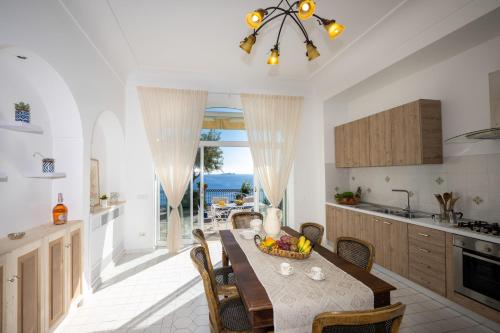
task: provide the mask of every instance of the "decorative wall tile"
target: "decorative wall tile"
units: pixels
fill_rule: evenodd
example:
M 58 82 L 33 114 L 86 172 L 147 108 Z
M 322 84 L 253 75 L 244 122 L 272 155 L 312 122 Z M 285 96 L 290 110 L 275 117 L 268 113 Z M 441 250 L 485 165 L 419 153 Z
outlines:
M 368 187 L 367 190 L 368 193 L 371 193 L 372 192 L 371 188 Z
M 439 176 L 439 177 L 436 178 L 435 181 L 438 185 L 442 185 L 440 184 L 444 183 L 444 179 Z
M 391 178 L 388 176 L 385 177 L 385 182 L 388 182 L 386 183 L 390 182 Z
M 483 203 L 484 200 L 480 197 L 479 196 L 475 196 L 472 200 L 476 205 L 481 205 L 479 204 Z
M 413 197 L 414 196 L 414 192 L 413 191 L 409 191 L 409 197 Z
M 339 192 L 339 189 L 341 189 L 337 186 L 333 189 L 337 192 Z
M 355 181 L 356 179 L 357 178 L 353 176 L 351 177 L 352 181 Z

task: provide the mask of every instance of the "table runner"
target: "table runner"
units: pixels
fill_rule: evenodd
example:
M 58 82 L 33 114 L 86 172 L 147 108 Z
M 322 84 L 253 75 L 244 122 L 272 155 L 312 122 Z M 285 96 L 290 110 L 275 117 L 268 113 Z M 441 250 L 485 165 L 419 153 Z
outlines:
M 241 229 L 231 231 L 245 254 L 256 275 L 266 291 L 273 306 L 274 332 L 286 332 L 294 333 L 311 332 L 313 320 L 317 314 L 328 311 L 352 311 L 374 309 L 374 296 L 372 290 L 360 281 L 345 272 L 313 251 L 310 257 L 305 260 L 296 260 L 269 255 L 262 252 L 256 247 L 253 240 L 245 240 L 238 233 Z M 321 267 L 326 276 L 325 281 L 314 281 L 308 278 L 304 273 L 314 266 Z M 287 276 L 283 276 L 277 272 L 281 262 L 289 262 L 294 268 L 294 274 Z

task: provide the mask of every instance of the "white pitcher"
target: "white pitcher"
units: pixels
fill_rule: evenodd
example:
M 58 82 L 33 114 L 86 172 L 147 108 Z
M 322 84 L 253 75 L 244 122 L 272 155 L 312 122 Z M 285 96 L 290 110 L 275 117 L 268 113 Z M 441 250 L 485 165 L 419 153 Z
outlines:
M 280 209 L 271 207 L 267 209 L 267 214 L 264 221 L 263 225 L 265 233 L 269 236 L 276 238 L 279 236 L 281 229 L 281 224 L 282 212 Z

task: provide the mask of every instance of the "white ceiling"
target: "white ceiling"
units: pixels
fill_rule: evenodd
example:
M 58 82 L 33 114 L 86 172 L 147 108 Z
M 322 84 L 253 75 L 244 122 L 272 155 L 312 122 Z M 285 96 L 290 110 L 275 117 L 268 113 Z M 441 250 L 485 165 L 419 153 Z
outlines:
M 132 70 L 160 70 L 205 73 L 212 73 L 230 72 L 234 74 L 257 76 L 271 75 L 300 80 L 304 80 L 330 60 L 349 44 L 353 42 L 404 0 L 317 0 L 317 14 L 327 18 L 333 18 L 346 25 L 346 30 L 338 39 L 331 41 L 322 27 L 313 19 L 306 21 L 305 25 L 311 38 L 319 49 L 321 56 L 313 62 L 308 62 L 305 56 L 304 38 L 293 22 L 287 22 L 283 31 L 280 46 L 281 50 L 280 65 L 273 67 L 266 64 L 267 54 L 275 42 L 279 22 L 273 23 L 263 29 L 251 55 L 247 55 L 238 47 L 240 40 L 250 33 L 244 22 L 245 13 L 257 8 L 273 6 L 279 1 L 273 0 L 237 1 L 233 0 L 200 0 L 184 1 L 162 0 L 63 0 L 64 4 L 93 42 L 124 79 Z

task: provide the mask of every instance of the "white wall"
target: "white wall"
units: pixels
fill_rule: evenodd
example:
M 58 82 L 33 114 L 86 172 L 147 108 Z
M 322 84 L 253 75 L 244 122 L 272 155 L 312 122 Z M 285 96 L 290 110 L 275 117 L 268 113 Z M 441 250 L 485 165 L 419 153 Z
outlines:
M 290 221 L 292 225 L 297 225 L 305 221 L 316 221 L 324 224 L 324 177 L 323 134 L 322 116 L 323 108 L 318 98 L 313 95 L 299 83 L 270 79 L 262 82 L 241 79 L 236 76 L 221 75 L 217 77 L 211 77 L 185 73 L 137 73 L 129 78 L 127 89 L 126 140 L 127 160 L 127 215 L 125 245 L 126 249 L 150 249 L 154 246 L 155 220 L 154 212 L 155 204 L 153 161 L 151 157 L 140 111 L 136 87 L 140 85 L 190 89 L 204 89 L 218 94 L 209 94 L 209 106 L 218 106 L 224 104 L 225 106 L 240 107 L 239 97 L 235 95 L 223 95 L 217 93 L 232 93 L 247 92 L 272 94 L 301 95 L 305 96 L 305 107 L 300 129 L 294 172 L 291 176 L 292 182 L 288 193 L 293 205 L 290 209 Z
M 41 135 L 9 131 L 0 129 L 0 170 L 7 173 L 9 181 L 0 183 L 0 237 L 4 237 L 8 233 L 25 230 L 47 222 L 51 220 L 52 185 L 51 181 L 30 179 L 25 177 L 26 172 L 35 171 L 41 172 L 41 158 L 33 158 L 32 154 L 37 151 L 48 157 L 53 157 L 53 149 L 50 122 L 46 107 L 37 91 L 25 77 L 19 67 L 23 65 L 22 61 L 4 52 L 0 52 L 0 114 L 0 120 L 14 120 L 14 103 L 22 101 L 30 104 L 32 109 L 31 116 L 31 122 L 43 127 L 45 132 Z M 58 160 L 55 167 L 59 169 Z
M 438 99 L 442 101 L 443 135 L 445 139 L 465 132 L 490 128 L 488 73 L 500 69 L 500 36 L 448 59 L 392 83 L 346 102 L 349 121 L 364 117 L 420 98 Z M 432 194 L 451 190 L 459 193 L 462 198 L 458 203 L 458 207 L 469 217 L 498 220 L 498 214 L 500 179 L 497 175 L 498 171 L 498 155 L 500 151 L 500 140 L 473 144 L 444 144 L 445 163 L 439 166 L 420 166 L 377 168 L 358 168 L 350 170 L 349 183 L 350 190 L 362 185 L 365 192 L 369 187 L 371 191 L 367 196 L 367 201 L 392 204 L 404 207 L 404 198 L 400 195 L 389 190 L 398 187 L 408 188 L 416 194 L 412 199 L 415 208 L 433 211 L 438 210 L 438 206 Z M 484 200 L 478 205 L 471 200 L 478 195 Z M 435 181 L 439 176 L 445 181 L 439 186 Z M 387 175 L 390 179 L 389 183 L 384 180 Z
M 52 101 L 47 111 L 54 112 L 57 127 L 56 135 L 61 133 L 61 137 L 54 136 L 53 153 L 58 162 L 56 167 L 69 173 L 65 180 L 53 181 L 52 190 L 65 192 L 69 202 L 70 218 L 83 218 L 85 225 L 85 234 L 89 233 L 89 173 L 92 128 L 96 118 L 104 110 L 114 111 L 122 124 L 124 117 L 124 87 L 123 83 L 64 8 L 61 1 L 53 0 L 39 1 L 35 0 L 17 1 L 0 1 L 0 46 L 9 45 L 19 46 L 47 62 L 51 69 L 60 77 L 79 112 L 80 119 L 76 125 L 79 131 L 75 131 L 75 126 L 67 123 L 64 112 L 67 104 L 64 96 L 59 100 L 53 98 L 57 90 L 51 89 L 52 85 L 43 80 L 41 73 L 28 72 L 30 81 L 45 82 L 45 86 L 38 85 L 39 92 L 43 92 L 40 98 L 47 98 Z M 37 206 L 40 211 L 51 211 L 53 204 L 35 198 L 31 201 L 23 204 Z M 85 269 L 86 282 L 90 281 L 88 236 L 85 240 Z M 25 187 L 17 197 L 24 198 L 28 196 L 30 189 Z M 35 223 L 47 223 L 47 220 L 38 218 Z M 0 224 L 11 224 L 2 218 Z M 77 135 L 64 135 L 69 132 Z M 49 192 L 48 196 L 53 197 L 53 193 Z M 0 199 L 4 200 L 4 193 Z

